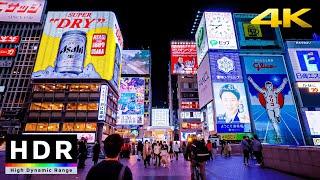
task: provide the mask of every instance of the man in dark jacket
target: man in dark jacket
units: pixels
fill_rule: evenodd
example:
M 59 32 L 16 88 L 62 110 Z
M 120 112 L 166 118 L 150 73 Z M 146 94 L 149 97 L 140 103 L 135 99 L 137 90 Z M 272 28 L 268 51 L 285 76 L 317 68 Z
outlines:
M 143 143 L 140 141 L 139 140 L 137 147 L 138 157 L 138 161 L 140 161 L 142 157 L 143 149 Z
M 257 165 L 261 165 L 262 163 L 262 145 L 257 135 L 254 135 L 254 140 L 253 138 L 252 144 L 253 152 L 256 158 L 257 162 L 256 166 Z

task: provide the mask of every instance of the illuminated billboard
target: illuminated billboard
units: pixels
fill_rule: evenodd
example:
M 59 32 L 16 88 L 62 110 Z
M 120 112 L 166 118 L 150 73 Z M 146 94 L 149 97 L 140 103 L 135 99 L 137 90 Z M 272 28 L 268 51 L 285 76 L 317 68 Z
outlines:
M 300 96 L 301 104 L 302 107 L 320 107 L 320 82 L 296 82 Z
M 303 137 L 296 108 L 287 74 L 286 67 L 284 63 L 283 56 L 273 56 L 253 55 L 251 56 L 247 55 L 242 57 L 245 67 L 248 91 L 250 103 L 251 117 L 254 121 L 256 132 L 260 139 L 267 143 L 274 144 L 304 145 Z
M 196 132 L 181 132 L 181 139 L 180 137 L 181 141 L 187 141 L 189 136 L 192 135 L 196 135 Z
M 120 97 L 118 103 L 118 116 L 117 125 L 143 125 L 144 121 L 144 109 L 145 87 L 145 80 L 144 78 L 136 77 L 122 77 L 120 81 Z
M 320 135 L 320 111 L 305 111 L 306 116 L 310 131 L 311 135 Z
M 178 43 L 171 43 L 171 73 L 174 74 L 196 74 L 196 71 L 198 67 L 197 61 L 197 57 L 196 46 L 194 43 L 182 43 L 176 42 Z
M 206 114 L 208 129 L 210 131 L 214 131 L 215 129 L 215 124 L 213 114 L 213 102 L 211 102 L 207 105 L 207 109 L 206 113 L 208 114 Z
M 243 83 L 213 83 L 213 87 L 214 95 L 216 116 L 217 132 L 222 133 L 236 133 L 251 132 L 251 127 L 246 95 L 245 89 Z
M 117 85 L 120 72 L 121 56 L 123 42 L 121 33 L 114 13 L 101 11 L 94 12 L 90 11 L 70 12 L 60 11 L 62 12 L 48 12 L 33 73 L 32 74 L 33 79 L 91 79 L 96 79 L 113 80 L 113 84 Z M 118 75 L 117 76 L 114 72 L 115 70 Z
M 169 126 L 169 109 L 157 109 L 153 108 L 152 111 L 152 126 Z
M 209 49 L 237 49 L 237 44 L 234 27 L 233 22 L 232 14 L 229 12 L 206 12 L 204 13 L 206 26 L 207 34 Z
M 1 0 L 0 3 L 0 21 L 5 22 L 41 22 L 41 18 L 44 10 L 46 1 L 44 0 Z
M 288 48 L 288 52 L 291 62 L 294 73 L 295 80 L 298 81 L 320 81 L 320 44 L 319 42 L 307 41 L 288 41 L 287 44 Z
M 197 71 L 197 76 L 199 100 L 200 108 L 201 108 L 204 106 L 213 99 L 212 84 L 210 71 L 209 58 L 207 54 Z
M 149 50 L 123 50 L 122 57 L 123 60 L 122 65 L 122 74 L 137 74 L 146 75 L 150 74 L 150 70 L 151 54 Z
M 241 67 L 239 55 L 238 53 L 226 53 L 210 52 L 209 55 L 211 72 L 211 76 L 212 82 L 243 82 Z
M 208 51 L 209 50 L 208 43 L 207 33 L 205 21 L 205 16 L 202 16 L 202 17 L 195 35 L 196 44 L 197 52 L 197 62 L 199 67 L 201 63 L 201 62 L 206 55 L 206 54 Z
M 188 112 L 182 111 L 184 112 L 180 112 L 180 117 L 183 119 L 201 119 L 201 112 L 194 112 L 196 111 L 192 112 Z

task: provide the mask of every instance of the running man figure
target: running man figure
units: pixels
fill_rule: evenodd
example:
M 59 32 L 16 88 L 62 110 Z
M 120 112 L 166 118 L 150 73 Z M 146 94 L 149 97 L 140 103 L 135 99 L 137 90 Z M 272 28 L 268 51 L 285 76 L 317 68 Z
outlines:
M 263 95 L 266 102 L 266 108 L 269 119 L 271 122 L 276 133 L 276 139 L 280 144 L 281 140 L 281 134 L 279 125 L 280 121 L 280 106 L 278 100 L 278 95 L 285 87 L 288 81 L 288 79 L 286 78 L 284 78 L 282 83 L 278 88 L 274 89 L 272 82 L 268 81 L 265 82 L 265 89 L 260 88 L 253 80 L 249 75 L 248 79 L 255 89 Z

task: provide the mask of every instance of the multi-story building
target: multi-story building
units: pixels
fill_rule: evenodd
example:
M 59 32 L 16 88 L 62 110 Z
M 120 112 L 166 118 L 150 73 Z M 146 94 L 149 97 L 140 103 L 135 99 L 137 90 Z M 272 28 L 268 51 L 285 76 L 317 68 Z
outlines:
M 22 1 L 15 5 L 13 11 L 4 12 L 7 8 L 12 10 L 11 3 L 3 3 L 1 11 L 0 28 L 0 32 L 1 36 L 0 45 L 1 52 L 0 57 L 0 135 L 20 133 L 21 127 L 21 122 L 24 118 L 27 107 L 25 103 L 29 96 L 31 91 L 31 74 L 34 67 L 43 27 L 43 19 L 42 15 L 45 8 L 45 1 L 34 1 L 22 2 Z M 25 7 L 27 11 L 21 12 L 16 11 L 21 7 Z M 38 7 L 37 10 L 33 8 Z M 10 54 L 7 54 L 3 52 L 7 52 Z M 10 53 L 7 51 L 13 51 Z

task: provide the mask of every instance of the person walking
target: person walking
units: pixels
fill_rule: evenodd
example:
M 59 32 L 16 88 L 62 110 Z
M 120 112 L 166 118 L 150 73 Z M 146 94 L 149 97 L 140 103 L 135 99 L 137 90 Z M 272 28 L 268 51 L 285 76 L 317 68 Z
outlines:
M 262 145 L 257 135 L 254 135 L 252 143 L 253 151 L 254 154 L 256 158 L 257 164 L 255 165 L 260 165 L 258 166 L 262 165 Z
M 79 155 L 78 154 L 79 159 L 78 166 L 79 169 L 83 169 L 85 166 L 85 161 L 87 157 L 87 147 L 85 141 L 84 137 L 83 139 L 82 137 L 81 140 L 79 142 L 79 151 L 78 149 Z
M 98 161 L 100 152 L 100 143 L 97 141 L 96 141 L 93 148 L 93 155 L 92 159 L 94 163 L 94 165 L 96 165 Z
M 179 151 L 179 146 L 178 142 L 175 142 L 174 146 L 173 144 L 173 150 L 175 154 L 176 160 L 177 162 L 178 160 L 179 153 L 180 149 Z
M 138 161 L 140 161 L 142 157 L 143 149 L 143 145 L 141 141 L 139 141 L 137 147 L 138 157 Z
M 243 136 L 243 140 L 241 142 L 241 148 L 243 152 L 243 158 L 244 162 L 243 160 L 244 165 L 247 165 L 248 167 L 249 163 L 249 154 L 250 146 L 248 142 L 248 138 L 247 136 Z
M 212 153 L 213 149 L 212 144 L 210 140 L 207 140 L 207 142 L 206 146 L 210 155 L 210 159 L 213 160 L 213 156 Z
M 213 154 L 213 156 L 215 159 L 218 151 L 217 140 L 215 140 L 212 144 Z
M 220 141 L 221 147 L 221 152 L 220 153 L 222 157 L 224 151 L 225 145 L 225 141 L 223 139 Z
M 187 146 L 185 141 L 184 140 L 181 147 L 183 155 L 185 160 L 188 160 L 188 157 L 186 151 L 187 153 Z
M 154 166 L 160 166 L 160 162 L 161 158 L 160 154 L 161 150 L 161 147 L 159 142 L 158 141 L 154 147 L 154 149 L 155 161 Z
M 169 146 L 169 150 L 170 160 L 172 161 L 174 156 L 173 145 L 173 143 L 174 142 L 170 141 Z
M 108 136 L 104 142 L 104 150 L 106 155 L 106 159 L 100 162 L 96 165 L 91 168 L 88 173 L 86 177 L 86 180 L 106 180 L 104 179 L 113 180 L 131 180 L 133 179 L 131 169 L 119 162 L 119 155 L 124 142 L 123 138 L 118 134 L 112 134 Z
M 232 150 L 230 142 L 227 142 L 226 146 L 227 154 L 228 157 L 231 157 L 231 152 Z
M 144 145 L 143 147 L 143 151 L 142 156 L 143 154 L 144 165 L 146 169 L 147 165 L 151 166 L 150 165 L 151 151 L 151 147 L 149 142 L 147 141 L 149 140 L 146 140 Z

